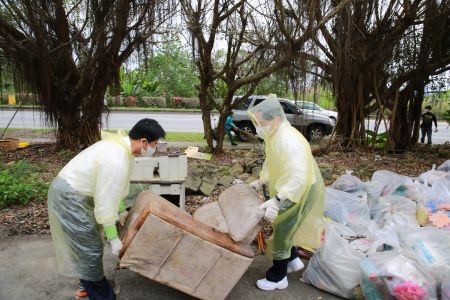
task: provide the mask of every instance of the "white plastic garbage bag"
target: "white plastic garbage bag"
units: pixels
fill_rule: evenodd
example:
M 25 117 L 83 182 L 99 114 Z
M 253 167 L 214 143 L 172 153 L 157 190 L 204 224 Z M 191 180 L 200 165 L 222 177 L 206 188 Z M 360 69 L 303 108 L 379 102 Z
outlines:
M 369 181 L 364 183 L 364 190 L 367 194 L 368 198 L 368 204 L 369 208 L 370 208 L 376 204 L 384 189 L 384 185 L 382 182 L 376 181 Z
M 418 181 L 414 181 L 413 183 L 405 185 L 406 189 L 404 197 L 405 197 L 414 201 L 418 204 L 423 204 L 425 203 L 427 199 L 427 195 L 431 193 L 431 187 L 428 186 Z
M 432 186 L 438 181 L 445 179 L 447 179 L 448 173 L 445 171 L 440 171 L 435 169 L 435 165 L 434 164 L 432 170 L 427 171 L 419 175 L 419 180 L 426 185 L 431 186 Z
M 387 196 L 383 196 L 378 199 L 378 203 L 372 207 L 370 213 L 373 220 L 377 222 L 380 227 L 383 227 L 385 222 L 385 214 L 396 214 L 401 213 L 406 218 L 405 222 L 411 223 L 416 226 L 418 225 L 416 217 L 417 203 L 405 197 L 392 195 Z
M 438 171 L 450 172 L 450 160 L 448 160 L 446 161 L 436 168 L 437 172 Z
M 361 262 L 361 269 L 362 273 L 361 280 L 361 285 L 364 295 L 368 300 L 391 299 L 405 299 L 426 300 L 437 299 L 436 283 L 430 275 L 425 271 L 413 260 L 402 255 L 397 251 L 389 251 L 370 255 Z
M 433 275 L 437 283 L 441 283 L 445 275 L 450 273 L 450 232 L 446 230 L 443 230 L 432 227 L 423 227 L 401 235 L 401 246 L 407 255 L 416 258 L 424 268 L 426 270 Z
M 441 294 L 440 292 L 441 298 L 441 300 L 450 300 L 450 273 L 448 273 L 444 278 L 440 288 Z
M 373 242 L 368 252 L 370 254 L 377 252 L 380 252 L 400 249 L 400 234 L 405 233 L 412 232 L 419 229 L 419 225 L 416 219 L 405 213 L 406 212 L 401 212 L 389 213 L 383 216 L 384 224 L 383 228 L 377 231 L 374 238 Z
M 351 246 L 350 242 L 354 241 L 357 237 L 351 229 L 340 223 L 330 222 L 326 224 L 324 245 L 317 251 L 314 254 L 306 270 L 303 274 L 303 281 L 311 284 L 319 288 L 346 298 L 353 298 L 354 288 L 359 285 L 360 279 L 359 265 L 365 254 Z
M 342 224 L 355 223 L 364 223 L 370 220 L 370 213 L 369 208 L 367 204 L 367 198 L 363 194 L 360 198 L 358 195 L 345 192 L 331 188 L 327 187 L 325 193 L 325 201 L 324 216 L 328 217 L 333 220 L 337 222 Z
M 332 188 L 350 193 L 363 190 L 364 188 L 364 183 L 357 177 L 353 175 L 351 170 L 345 170 L 346 174 L 341 176 L 332 184 Z
M 372 176 L 371 181 L 377 181 L 383 184 L 384 188 L 383 189 L 382 195 L 390 195 L 395 193 L 396 192 L 398 188 L 404 185 L 412 183 L 412 179 L 410 177 L 401 175 L 398 174 L 390 171 L 384 170 L 378 170 L 380 171 L 375 171 Z

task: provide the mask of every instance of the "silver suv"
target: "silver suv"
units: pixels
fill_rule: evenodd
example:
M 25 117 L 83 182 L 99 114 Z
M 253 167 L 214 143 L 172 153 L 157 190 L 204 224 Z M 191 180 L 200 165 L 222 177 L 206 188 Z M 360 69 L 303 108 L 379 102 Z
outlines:
M 289 122 L 306 137 L 308 141 L 314 141 L 321 140 L 326 135 L 331 134 L 334 128 L 334 124 L 330 119 L 330 118 L 302 111 L 289 100 L 287 99 L 278 98 L 286 116 Z M 236 126 L 243 131 L 253 134 L 255 134 L 256 131 L 247 113 L 247 110 L 265 100 L 268 96 L 249 96 L 247 100 L 239 104 L 237 108 L 234 110 L 233 121 Z M 236 133 L 241 140 L 246 140 L 246 136 L 237 132 Z M 234 103 L 240 100 L 240 96 L 236 96 L 232 99 Z

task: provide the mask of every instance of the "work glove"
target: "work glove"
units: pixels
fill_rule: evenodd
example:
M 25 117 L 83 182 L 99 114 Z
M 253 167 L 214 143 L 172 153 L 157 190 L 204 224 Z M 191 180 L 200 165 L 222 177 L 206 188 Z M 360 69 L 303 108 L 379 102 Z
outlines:
M 128 211 L 124 211 L 120 213 L 119 214 L 119 223 L 122 227 L 124 226 L 128 216 Z
M 438 132 L 438 128 L 435 128 L 434 132 Z
M 113 255 L 118 256 L 120 252 L 121 248 L 122 250 L 123 245 L 121 241 L 118 237 L 115 238 L 109 241 L 111 247 L 112 253 Z
M 262 180 L 258 179 L 258 180 L 253 181 L 248 185 L 255 189 L 256 192 L 261 192 L 263 187 L 264 183 Z
M 115 223 L 105 224 L 103 228 L 107 239 L 111 247 L 111 248 L 113 255 L 118 256 L 121 249 L 123 245 L 122 244 L 121 240 L 119 239 L 116 226 Z
M 265 213 L 264 218 L 268 221 L 272 223 L 273 223 L 275 219 L 278 215 L 280 201 L 278 200 L 277 196 L 276 196 L 265 202 L 259 206 L 259 209 L 264 209 Z

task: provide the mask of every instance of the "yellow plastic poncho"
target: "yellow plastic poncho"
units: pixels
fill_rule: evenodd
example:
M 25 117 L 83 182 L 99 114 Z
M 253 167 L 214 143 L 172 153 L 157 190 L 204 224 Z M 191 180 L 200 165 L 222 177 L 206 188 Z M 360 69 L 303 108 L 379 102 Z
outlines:
M 102 140 L 79 153 L 61 170 L 50 186 L 48 194 L 48 204 L 49 220 L 58 268 L 65 275 L 91 281 L 98 281 L 104 277 L 102 259 L 104 245 L 103 240 L 102 225 L 112 223 L 118 220 L 118 212 L 120 200 L 128 194 L 132 163 L 131 145 L 129 137 L 122 134 L 108 134 L 104 135 Z
M 324 183 L 319 169 L 312 155 L 309 144 L 300 132 L 290 125 L 278 100 L 270 97 L 264 101 L 250 109 L 248 113 L 255 126 L 261 134 L 265 142 L 265 159 L 260 176 L 261 180 L 269 184 L 270 197 L 278 195 L 290 201 L 288 207 L 281 207 L 278 215 L 273 224 L 273 233 L 268 242 L 267 254 L 276 260 L 290 258 L 290 250 L 293 245 L 299 246 L 311 250 L 318 248 L 320 244 L 320 240 L 324 225 L 323 217 L 324 199 Z

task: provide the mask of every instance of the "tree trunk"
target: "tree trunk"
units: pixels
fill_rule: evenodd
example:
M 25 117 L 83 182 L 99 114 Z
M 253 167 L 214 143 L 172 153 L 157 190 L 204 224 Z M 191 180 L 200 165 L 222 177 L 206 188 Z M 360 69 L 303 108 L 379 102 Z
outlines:
M 424 96 L 424 89 L 425 83 L 423 80 L 417 79 L 410 82 L 408 85 L 400 94 L 396 110 L 398 111 L 392 121 L 390 128 L 390 134 L 393 150 L 406 150 L 414 147 L 417 143 L 419 135 L 421 108 Z
M 213 150 L 214 152 L 213 137 L 213 133 L 211 123 L 211 114 L 212 108 L 209 102 L 208 95 L 208 88 L 205 84 L 201 84 L 199 88 L 199 95 L 198 93 L 200 105 L 202 112 L 202 118 L 205 138 L 208 146 L 212 154 Z
M 120 68 L 116 70 L 116 74 L 113 76 L 112 81 L 110 87 L 110 95 L 111 95 L 113 99 L 113 103 L 116 105 L 121 105 L 121 99 L 120 94 L 121 94 L 120 75 L 119 77 Z

